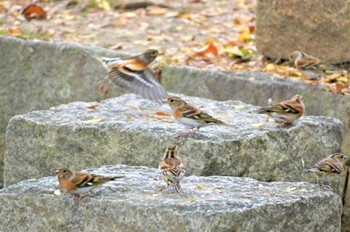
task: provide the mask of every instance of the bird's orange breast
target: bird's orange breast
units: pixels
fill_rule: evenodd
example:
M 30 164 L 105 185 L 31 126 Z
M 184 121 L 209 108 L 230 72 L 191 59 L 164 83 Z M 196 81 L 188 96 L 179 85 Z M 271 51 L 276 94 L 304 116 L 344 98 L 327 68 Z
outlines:
M 68 191 L 72 191 L 77 189 L 75 185 L 72 181 L 66 180 L 62 178 L 59 178 L 59 183 L 62 188 Z

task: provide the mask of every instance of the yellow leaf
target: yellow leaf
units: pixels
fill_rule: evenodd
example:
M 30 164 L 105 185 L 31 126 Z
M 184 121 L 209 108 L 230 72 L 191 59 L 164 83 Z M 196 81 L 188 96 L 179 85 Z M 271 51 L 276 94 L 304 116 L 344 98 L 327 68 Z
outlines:
M 220 119 L 225 119 L 230 117 L 230 115 L 229 114 L 225 114 L 223 115 L 219 115 L 215 116 L 215 118 Z
M 218 193 L 223 193 L 225 191 L 222 189 L 216 189 L 214 190 Z
M 195 188 L 199 190 L 203 190 L 204 188 L 205 187 L 201 185 L 197 185 Z
M 251 124 L 252 127 L 259 128 L 263 126 L 266 122 L 261 123 Z
M 238 40 L 242 42 L 246 41 L 246 40 L 250 39 L 251 34 L 247 32 L 243 32 L 245 33 L 241 33 L 238 37 Z
M 94 119 L 85 120 L 82 122 L 91 123 L 97 123 L 103 120 L 100 118 L 92 118 Z
M 337 82 L 341 82 L 346 84 L 347 82 L 348 84 L 349 79 L 347 77 L 343 76 L 342 76 L 338 78 L 337 77 Z
M 286 190 L 288 191 L 294 191 L 298 188 L 296 187 L 291 187 Z
M 266 67 L 266 70 L 271 71 L 271 70 L 275 70 L 275 65 L 273 63 L 269 63 Z

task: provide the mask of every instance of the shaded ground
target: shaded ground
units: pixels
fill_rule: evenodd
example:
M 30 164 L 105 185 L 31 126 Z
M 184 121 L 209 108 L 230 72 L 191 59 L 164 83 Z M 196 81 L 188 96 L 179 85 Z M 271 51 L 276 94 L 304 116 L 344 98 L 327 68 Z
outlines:
M 153 5 L 136 9 L 126 10 L 114 10 L 113 6 L 118 3 L 127 4 L 129 1 L 95 0 L 86 5 L 82 4 L 83 0 L 77 1 L 40 1 L 36 4 L 41 6 L 47 14 L 46 20 L 34 20 L 27 21 L 21 12 L 31 1 L 5 1 L 0 4 L 0 34 L 14 36 L 29 39 L 36 39 L 60 42 L 70 42 L 88 45 L 95 45 L 135 53 L 140 52 L 150 47 L 158 49 L 163 53 L 159 59 L 161 66 L 167 64 L 189 65 L 204 68 L 214 67 L 229 70 L 239 70 L 262 71 L 274 74 L 278 74 L 291 78 L 301 79 L 312 84 L 318 84 L 320 80 L 303 77 L 299 71 L 286 65 L 276 65 L 264 60 L 262 56 L 257 54 L 254 41 L 256 0 L 238 0 L 234 1 L 218 0 L 182 0 L 178 1 L 162 0 L 152 1 L 162 6 Z M 348 77 L 336 74 L 322 78 L 321 82 L 326 85 L 329 91 L 346 94 L 350 93 Z

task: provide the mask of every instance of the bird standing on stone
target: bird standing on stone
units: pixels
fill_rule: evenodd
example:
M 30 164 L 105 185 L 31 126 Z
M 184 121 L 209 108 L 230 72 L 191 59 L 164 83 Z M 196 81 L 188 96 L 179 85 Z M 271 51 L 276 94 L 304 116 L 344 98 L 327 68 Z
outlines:
M 55 172 L 56 176 L 58 177 L 59 183 L 62 189 L 63 189 L 68 193 L 79 197 L 78 200 L 80 200 L 87 195 L 88 192 L 93 188 L 95 188 L 107 182 L 120 178 L 124 178 L 126 176 L 103 176 L 87 173 L 80 172 L 76 172 L 68 168 L 63 167 L 59 168 Z M 86 194 L 82 196 L 82 194 Z
M 298 69 L 303 75 L 308 76 L 312 78 L 317 77 L 319 77 L 323 75 L 328 71 L 335 71 L 336 69 L 334 66 L 327 64 L 319 59 L 313 56 L 309 55 L 304 52 L 300 51 L 294 51 L 288 56 L 289 64 L 291 65 Z
M 173 116 L 175 120 L 184 125 L 191 128 L 193 130 L 197 130 L 202 127 L 212 125 L 223 125 L 231 127 L 234 127 L 231 125 L 229 125 L 215 118 L 195 107 L 187 103 L 182 99 L 180 97 L 176 97 L 172 96 L 173 97 L 166 98 L 168 99 L 164 102 L 170 106 L 173 112 Z
M 174 145 L 172 145 L 167 148 L 165 156 L 162 162 L 160 162 L 159 167 L 160 172 L 161 170 L 162 177 L 166 184 L 167 184 L 167 188 L 170 186 L 175 187 L 175 188 L 178 193 L 181 191 L 181 187 L 180 182 L 183 178 L 185 174 L 185 171 L 184 166 L 180 159 L 178 157 L 178 146 Z
M 321 179 L 328 177 L 328 178 L 337 177 L 343 170 L 343 168 L 348 157 L 343 155 L 340 153 L 335 153 L 321 160 L 316 164 L 312 167 L 304 171 L 307 172 L 314 173 L 317 179 L 317 184 L 321 183 Z
M 260 108 L 258 111 L 259 114 L 266 114 L 273 118 L 276 122 L 281 124 L 282 126 L 292 124 L 292 123 L 303 115 L 305 111 L 305 108 L 303 103 L 302 100 L 303 99 L 301 95 L 295 95 L 289 100 L 283 101 L 277 104 L 273 104 L 273 105 Z
M 156 102 L 161 102 L 170 96 L 161 85 L 154 77 L 153 72 L 147 66 L 153 61 L 154 61 L 158 54 L 158 51 L 153 49 L 149 49 L 138 55 L 130 57 L 122 58 L 116 58 L 94 57 L 101 61 L 104 66 L 108 69 L 108 73 L 99 89 L 103 94 L 105 98 L 109 90 L 110 81 L 122 88 L 132 92 L 140 95 L 145 98 L 149 99 Z

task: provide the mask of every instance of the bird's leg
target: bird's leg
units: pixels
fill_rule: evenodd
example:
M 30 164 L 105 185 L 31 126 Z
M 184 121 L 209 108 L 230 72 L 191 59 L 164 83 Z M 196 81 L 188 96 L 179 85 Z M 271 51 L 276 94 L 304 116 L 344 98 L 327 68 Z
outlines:
M 191 131 L 186 133 L 180 133 L 175 136 L 177 137 L 193 137 L 194 133 L 199 130 L 199 129 L 195 127 L 191 127 L 191 129 L 190 127 Z
M 90 194 L 88 193 L 84 194 L 85 195 L 81 194 L 72 194 L 78 198 L 75 199 L 76 203 L 78 203 L 84 198 Z
M 109 89 L 110 81 L 111 80 L 107 77 L 109 76 L 106 76 L 103 81 L 103 82 L 99 87 L 99 95 L 101 94 L 103 97 L 103 99 L 106 99 Z

